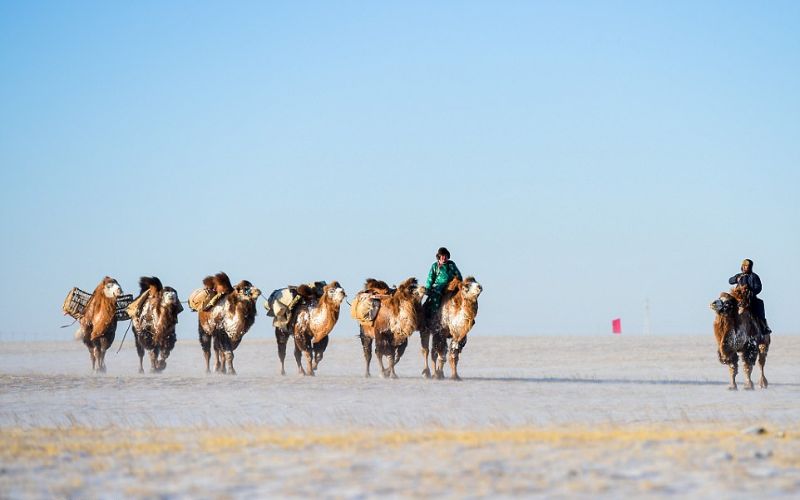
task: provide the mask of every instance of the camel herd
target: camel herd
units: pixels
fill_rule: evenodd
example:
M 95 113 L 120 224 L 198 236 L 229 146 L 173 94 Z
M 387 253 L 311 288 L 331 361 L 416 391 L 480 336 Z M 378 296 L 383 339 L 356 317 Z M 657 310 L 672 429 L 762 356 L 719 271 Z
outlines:
M 376 279 L 368 279 L 351 306 L 351 315 L 359 324 L 359 332 L 366 364 L 365 376 L 369 377 L 373 346 L 382 377 L 397 378 L 395 367 L 404 353 L 411 335 L 419 330 L 424 361 L 423 377 L 444 378 L 444 365 L 449 353 L 451 379 L 460 380 L 456 365 L 475 321 L 481 286 L 473 277 L 462 280 L 455 277 L 442 292 L 441 307 L 431 311 L 422 303 L 427 290 L 411 277 L 394 288 Z M 139 297 L 124 296 L 118 281 L 106 276 L 91 294 L 75 289 L 67 296 L 63 309 L 80 323 L 75 337 L 82 340 L 89 351 L 93 372 L 106 372 L 105 354 L 114 341 L 118 322 L 130 319 L 139 358 L 139 372 L 144 373 L 143 361 L 145 352 L 149 353 L 152 372 L 162 372 L 166 367 L 168 358 L 176 342 L 175 328 L 179 315 L 184 309 L 175 289 L 163 285 L 157 277 L 141 277 Z M 313 376 L 318 369 L 328 343 L 328 336 L 338 321 L 341 305 L 346 299 L 345 291 L 337 281 L 298 285 L 276 290 L 263 302 L 268 315 L 273 317 L 281 375 L 285 374 L 285 358 L 288 341 L 292 337 L 298 374 Z M 198 334 L 207 373 L 211 371 L 212 346 L 215 372 L 235 375 L 234 352 L 254 323 L 261 291 L 245 279 L 233 286 L 227 274 L 221 272 L 203 279 L 203 286 L 190 294 L 188 304 L 198 317 Z M 427 360 L 430 353 L 433 374 Z M 82 293 L 86 300 L 79 300 Z
M 359 334 L 365 360 L 365 376 L 369 377 L 373 349 L 383 377 L 397 378 L 395 367 L 405 352 L 410 337 L 417 330 L 420 334 L 425 377 L 444 378 L 444 364 L 449 359 L 451 379 L 459 380 L 457 365 L 478 311 L 478 298 L 483 288 L 472 276 L 462 280 L 455 277 L 444 289 L 439 309 L 427 309 L 423 303 L 426 290 L 412 277 L 393 287 L 374 279 L 368 279 L 352 301 L 351 315 L 359 324 Z M 149 352 L 152 372 L 165 370 L 167 359 L 176 342 L 175 326 L 183 309 L 175 288 L 165 287 L 157 277 L 141 277 L 139 297 L 122 300 L 122 289 L 115 279 L 105 276 L 91 295 L 84 292 L 84 301 L 73 289 L 64 304 L 64 311 L 77 319 L 80 325 L 76 335 L 88 347 L 93 371 L 106 371 L 105 353 L 114 341 L 118 321 L 130 319 L 142 373 L 144 352 Z M 299 374 L 313 376 L 318 369 L 328 343 L 328 336 L 338 321 L 341 305 L 347 296 L 337 280 L 330 283 L 318 282 L 276 290 L 263 302 L 268 315 L 273 317 L 281 375 L 285 374 L 286 349 L 290 338 L 294 341 L 294 356 Z M 234 374 L 234 352 L 254 323 L 261 291 L 246 279 L 233 286 L 224 272 L 203 279 L 203 287 L 190 294 L 189 305 L 198 314 L 198 333 L 207 372 L 211 371 L 211 351 L 214 347 L 214 372 Z M 753 389 L 752 370 L 757 361 L 761 371 L 759 382 L 761 389 L 768 386 L 764 370 L 771 337 L 750 309 L 751 293 L 745 286 L 737 285 L 710 304 L 715 313 L 714 330 L 719 361 L 730 368 L 730 389 L 735 390 L 739 359 L 744 364 L 745 389 Z

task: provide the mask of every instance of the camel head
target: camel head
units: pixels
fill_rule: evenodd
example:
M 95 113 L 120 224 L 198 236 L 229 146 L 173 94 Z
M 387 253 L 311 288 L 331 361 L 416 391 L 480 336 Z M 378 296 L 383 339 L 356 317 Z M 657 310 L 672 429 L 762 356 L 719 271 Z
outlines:
M 252 285 L 252 283 L 246 280 L 242 280 L 232 289 L 242 298 L 249 299 L 255 301 L 261 295 L 261 291 L 257 288 Z
M 161 300 L 162 305 L 171 305 L 180 304 L 177 292 L 174 288 L 170 287 L 164 287 L 163 290 Z
M 474 277 L 468 275 L 462 283 L 461 294 L 466 298 L 475 302 L 482 291 L 482 285 L 476 281 Z
M 731 294 L 723 292 L 718 299 L 717 299 L 710 304 L 710 308 L 715 311 L 718 315 L 731 315 L 739 306 L 737 299 Z
M 181 303 L 176 290 L 174 288 L 167 286 L 162 289 L 161 294 L 161 302 L 160 300 L 161 307 L 167 307 L 171 308 L 176 316 L 176 322 L 177 320 L 177 315 L 181 313 L 184 309 Z
M 95 293 L 99 291 L 102 292 L 105 297 L 113 300 L 122 295 L 122 290 L 120 286 L 116 280 L 110 277 L 106 276 L 96 288 Z
M 339 306 L 346 296 L 344 289 L 340 285 L 338 281 L 333 281 L 333 282 L 324 286 L 323 291 L 324 295 L 335 305 Z

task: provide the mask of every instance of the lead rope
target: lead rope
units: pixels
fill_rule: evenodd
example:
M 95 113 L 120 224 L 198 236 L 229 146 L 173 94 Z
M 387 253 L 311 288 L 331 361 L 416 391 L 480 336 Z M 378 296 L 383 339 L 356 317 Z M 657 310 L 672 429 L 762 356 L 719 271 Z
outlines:
M 132 324 L 132 320 L 131 320 L 123 336 L 122 340 L 116 353 L 118 355 L 123 345 L 128 332 L 130 329 Z
M 72 323 L 60 326 L 59 328 L 66 328 L 72 326 L 77 320 L 77 318 L 75 318 Z

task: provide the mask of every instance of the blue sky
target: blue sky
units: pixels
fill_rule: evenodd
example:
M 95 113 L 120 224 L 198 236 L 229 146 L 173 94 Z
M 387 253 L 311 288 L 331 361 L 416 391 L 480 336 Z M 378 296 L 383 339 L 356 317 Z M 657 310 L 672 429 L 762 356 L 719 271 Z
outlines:
M 0 289 L 1 338 L 70 338 L 71 331 L 59 330 L 61 300 L 73 285 L 89 290 L 107 273 L 133 293 L 140 275 L 157 275 L 185 298 L 206 274 L 225 269 L 235 281 L 247 278 L 266 291 L 296 282 L 338 279 L 352 296 L 367 276 L 397 282 L 409 276 L 424 278 L 438 246 L 447 245 L 463 273 L 475 275 L 484 286 L 475 334 L 609 334 L 611 318 L 622 317 L 624 333 L 642 332 L 645 300 L 649 299 L 653 334 L 709 333 L 714 314 L 707 308 L 745 257 L 752 258 L 765 286 L 762 294 L 773 329 L 780 334 L 800 332 L 790 294 L 800 275 L 800 140 L 800 6 L 795 2 L 237 2 L 233 4 L 195 2 L 1 2 L 0 7 L 0 177 L 3 279 Z M 181 317 L 179 338 L 195 338 L 196 317 L 190 312 Z M 356 326 L 345 313 L 333 335 L 355 334 Z M 261 313 L 252 334 L 271 335 L 270 321 Z

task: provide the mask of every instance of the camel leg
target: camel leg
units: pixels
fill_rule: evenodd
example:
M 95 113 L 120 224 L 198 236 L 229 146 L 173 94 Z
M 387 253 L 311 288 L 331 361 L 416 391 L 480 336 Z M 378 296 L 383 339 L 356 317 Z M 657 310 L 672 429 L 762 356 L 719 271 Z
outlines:
M 428 360 L 430 341 L 430 332 L 420 331 L 421 349 L 421 353 L 423 357 L 424 363 L 424 368 L 422 374 L 424 378 L 431 378 L 431 373 Z
M 310 349 L 303 352 L 306 364 L 306 370 L 305 374 L 308 376 L 315 376 L 313 366 L 313 355 Z
M 167 365 L 166 361 L 170 354 L 172 349 L 162 348 L 159 350 L 160 354 L 159 367 L 159 371 L 164 371 Z
M 385 378 L 390 374 L 385 366 L 383 360 L 385 353 L 385 343 L 383 339 L 381 334 L 376 332 L 375 345 L 375 353 L 378 364 L 380 371 L 381 378 Z
M 157 373 L 158 371 L 158 350 L 155 348 L 149 352 L 149 355 L 151 363 L 151 373 Z
M 388 376 L 393 379 L 397 379 L 398 377 L 395 371 L 395 363 L 394 350 L 390 348 L 387 353 L 388 363 Z
M 215 334 L 213 341 L 213 345 L 215 357 L 215 372 L 225 374 L 226 372 L 226 367 L 224 361 L 224 357 L 222 353 L 222 346 L 219 337 Z
M 768 382 L 764 374 L 764 367 L 768 351 L 768 343 L 764 344 L 760 344 L 759 347 L 758 362 L 760 369 L 760 377 L 759 386 L 764 389 L 768 387 Z
M 404 342 L 394 348 L 394 364 L 397 365 L 402 357 L 406 349 L 408 344 L 407 338 Z
M 313 346 L 313 355 L 314 359 L 313 366 L 314 371 L 318 370 L 319 364 L 323 358 L 326 349 L 330 338 L 326 336 L 315 344 Z
M 95 354 L 98 359 L 98 370 L 101 374 L 106 372 L 106 368 L 104 359 L 107 347 L 101 341 L 99 346 L 98 346 Z
M 451 371 L 451 379 L 456 381 L 460 381 L 461 379 L 457 372 L 457 367 L 459 356 L 459 352 L 457 351 L 451 350 L 449 359 Z
M 295 338 L 295 344 L 294 355 L 297 365 L 299 375 L 306 375 L 306 374 L 302 366 L 302 352 Z
M 744 367 L 745 383 L 745 390 L 754 390 L 754 385 L 751 378 L 752 370 L 755 364 L 759 354 L 757 345 L 755 344 L 748 343 L 745 347 L 742 357 Z
M 754 386 L 751 377 L 752 370 L 753 366 L 745 362 L 743 368 L 745 379 L 745 383 L 744 390 L 753 390 Z
M 211 340 L 210 336 L 206 335 L 202 328 L 198 327 L 199 336 L 199 340 L 203 353 L 206 366 L 206 373 L 210 373 L 210 360 Z
M 466 337 L 460 341 L 456 342 L 455 340 L 451 341 L 450 357 L 451 377 L 452 380 L 460 381 L 461 379 L 457 371 L 457 366 L 459 359 L 461 350 L 462 350 L 466 343 Z
M 139 339 L 138 334 L 134 330 L 134 336 L 136 348 L 140 363 L 139 374 L 143 374 L 144 372 L 143 365 L 144 349 Z
M 89 346 L 88 349 L 92 366 L 92 371 L 95 372 L 97 368 L 96 364 L 97 362 L 95 354 L 95 350 L 93 346 Z
M 372 346 L 373 342 L 371 338 L 367 337 L 361 329 L 360 337 L 362 344 L 362 348 L 365 360 L 366 367 L 365 374 L 365 378 L 370 378 L 370 366 L 372 355 Z
M 234 354 L 232 350 L 224 350 L 224 360 L 223 364 L 228 366 L 227 373 L 231 375 L 237 375 L 236 371 L 233 366 Z M 225 370 L 222 371 L 225 373 Z
M 442 334 L 438 333 L 433 336 L 433 345 L 432 349 L 435 357 L 435 378 L 440 379 L 444 379 L 444 364 L 447 357 L 447 338 Z
M 281 367 L 281 375 L 285 375 L 285 363 L 286 349 L 289 336 L 289 333 L 285 332 L 278 328 L 275 329 L 278 352 L 279 359 Z
M 727 361 L 729 367 L 730 381 L 729 390 L 737 390 L 738 388 L 736 383 L 735 378 L 738 372 L 738 353 L 733 353 Z

